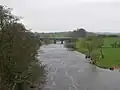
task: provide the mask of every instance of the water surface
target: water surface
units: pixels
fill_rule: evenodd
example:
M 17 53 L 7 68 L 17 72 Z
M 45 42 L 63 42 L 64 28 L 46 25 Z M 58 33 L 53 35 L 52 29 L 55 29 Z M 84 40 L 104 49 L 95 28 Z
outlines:
M 51 44 L 47 46 L 47 45 L 41 47 L 41 49 L 39 52 L 40 56 L 40 60 L 42 60 L 44 64 L 47 64 L 47 69 L 49 70 L 47 78 L 47 82 L 48 81 L 43 90 L 120 90 L 120 73 L 108 70 L 101 69 L 92 65 L 88 63 L 88 61 L 84 59 L 84 55 L 75 51 L 68 51 L 63 45 L 59 44 Z

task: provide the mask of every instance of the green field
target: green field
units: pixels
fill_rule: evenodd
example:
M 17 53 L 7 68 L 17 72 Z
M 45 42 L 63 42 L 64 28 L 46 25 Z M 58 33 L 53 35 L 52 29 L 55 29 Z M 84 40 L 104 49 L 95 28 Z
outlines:
M 113 38 L 107 37 L 109 38 L 104 38 L 104 46 L 110 46 L 110 48 L 103 48 L 104 58 L 104 59 L 99 60 L 97 63 L 98 66 L 107 67 L 108 67 L 108 68 L 113 66 L 116 65 L 120 65 L 120 48 L 113 48 L 109 45 L 115 42 L 116 41 L 120 41 L 120 38 L 117 37 Z
M 115 42 L 116 41 L 120 41 L 120 38 L 116 37 L 117 38 L 106 37 L 108 38 L 104 38 L 104 46 L 103 51 L 104 55 L 104 59 L 102 59 L 98 61 L 97 60 L 97 65 L 101 67 L 105 67 L 108 68 L 116 65 L 120 65 L 120 48 L 113 48 L 109 45 Z M 83 43 L 79 40 L 76 44 L 77 51 L 84 53 L 88 52 L 87 51 L 87 49 L 86 49 L 82 47 L 81 48 L 81 43 Z M 98 50 L 93 51 L 95 52 Z
M 110 46 L 110 48 L 103 48 L 104 58 L 104 59 L 98 61 L 97 64 L 99 66 L 108 67 L 108 68 L 113 66 L 116 65 L 120 65 L 120 48 L 113 48 L 109 45 L 115 42 L 116 41 L 120 41 L 120 38 L 118 37 L 112 38 L 108 37 L 110 38 L 104 38 L 104 46 Z
M 109 46 L 111 44 L 116 41 L 120 41 L 120 37 L 114 37 L 116 38 L 108 37 L 106 38 L 104 38 L 104 44 L 105 46 Z
M 104 58 L 105 59 L 102 59 L 97 62 L 98 66 L 109 67 L 111 67 L 115 65 L 120 65 L 120 48 L 103 48 Z

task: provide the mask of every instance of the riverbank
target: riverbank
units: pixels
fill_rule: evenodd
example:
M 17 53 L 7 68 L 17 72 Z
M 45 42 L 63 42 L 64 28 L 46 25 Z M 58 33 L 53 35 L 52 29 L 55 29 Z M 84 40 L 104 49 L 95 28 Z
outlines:
M 119 48 L 114 48 L 110 46 L 113 42 L 118 41 L 118 38 L 104 38 L 104 47 L 102 49 L 103 55 L 104 53 L 104 58 L 99 59 L 101 60 L 96 60 L 96 66 L 100 67 L 101 68 L 107 69 L 112 67 L 115 66 L 120 66 L 120 57 L 119 52 L 120 54 L 120 48 L 118 47 Z M 89 49 L 85 48 L 82 47 L 83 41 L 79 40 L 76 42 L 76 49 L 75 50 L 81 53 L 86 54 L 87 54 L 88 50 Z M 94 56 L 93 58 L 96 59 L 94 57 L 95 57 L 99 54 L 100 50 L 101 49 L 97 48 L 92 51 L 92 56 Z

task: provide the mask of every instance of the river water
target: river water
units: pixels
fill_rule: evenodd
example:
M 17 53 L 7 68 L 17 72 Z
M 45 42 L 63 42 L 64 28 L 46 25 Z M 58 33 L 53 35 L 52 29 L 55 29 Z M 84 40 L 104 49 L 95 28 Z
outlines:
M 40 60 L 42 60 L 44 64 L 47 64 L 48 73 L 47 78 L 47 82 L 43 90 L 120 90 L 120 74 L 119 72 L 102 69 L 101 69 L 90 64 L 88 62 L 85 58 L 84 60 L 84 55 L 75 51 L 70 51 L 65 48 L 64 47 L 63 45 L 59 44 L 52 44 L 48 45 L 42 46 L 39 52 L 40 58 Z

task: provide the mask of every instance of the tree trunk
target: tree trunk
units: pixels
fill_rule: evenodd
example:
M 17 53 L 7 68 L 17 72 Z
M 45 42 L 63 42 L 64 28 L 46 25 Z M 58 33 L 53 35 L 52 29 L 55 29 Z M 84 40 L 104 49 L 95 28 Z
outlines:
M 104 58 L 104 56 L 102 48 L 100 49 L 102 50 L 100 50 L 102 58 Z

